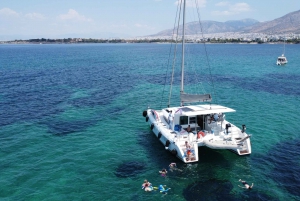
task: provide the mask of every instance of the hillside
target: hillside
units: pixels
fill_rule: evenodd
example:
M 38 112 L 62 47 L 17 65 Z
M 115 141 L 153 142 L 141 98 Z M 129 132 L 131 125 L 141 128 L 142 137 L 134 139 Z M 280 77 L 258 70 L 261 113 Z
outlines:
M 272 20 L 273 21 L 261 22 L 253 19 L 233 20 L 224 22 L 210 21 L 205 21 L 201 22 L 204 34 L 219 33 L 233 32 L 248 33 L 253 33 L 276 34 L 280 34 L 291 33 L 300 34 L 300 10 L 298 11 L 292 12 L 282 17 Z M 191 22 L 186 24 L 186 35 L 193 35 L 201 33 L 201 29 L 198 22 Z M 171 36 L 173 32 L 173 29 L 168 29 L 150 36 Z M 182 33 L 182 26 L 179 26 L 179 33 Z M 174 29 L 177 30 L 177 28 Z
M 289 33 L 293 33 L 300 34 L 300 10 L 288 14 L 282 17 L 275 19 L 271 21 L 259 23 L 248 27 L 244 29 L 244 32 L 257 33 L 279 34 Z
M 259 23 L 259 21 L 252 19 L 244 19 L 242 20 L 233 20 L 224 22 L 210 21 L 205 21 L 201 22 L 203 30 L 203 33 L 214 33 L 233 32 L 237 32 L 246 27 Z M 199 23 L 197 22 L 189 22 L 191 23 L 186 23 L 186 27 L 185 31 L 187 35 L 193 35 L 199 33 L 201 33 L 201 29 Z M 173 31 L 173 29 L 167 29 L 169 30 L 165 30 L 151 36 L 168 36 L 172 35 Z M 182 26 L 179 26 L 179 33 L 183 32 L 182 31 Z

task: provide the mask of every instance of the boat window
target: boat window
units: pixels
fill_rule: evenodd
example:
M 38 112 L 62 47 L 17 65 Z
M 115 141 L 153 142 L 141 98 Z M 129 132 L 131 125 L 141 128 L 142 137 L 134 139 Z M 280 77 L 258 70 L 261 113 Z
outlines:
M 180 116 L 180 125 L 183 125 L 188 124 L 188 116 Z
M 196 118 L 194 117 L 190 117 L 189 120 L 189 124 L 193 124 L 196 123 Z

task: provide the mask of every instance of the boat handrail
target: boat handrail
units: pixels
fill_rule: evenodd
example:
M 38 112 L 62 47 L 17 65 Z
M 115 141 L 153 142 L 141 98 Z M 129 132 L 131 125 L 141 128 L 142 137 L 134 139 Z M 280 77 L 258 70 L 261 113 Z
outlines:
M 161 120 L 159 116 L 156 111 L 152 109 L 151 111 L 155 114 L 153 114 L 155 118 L 155 119 L 159 121 L 160 123 L 161 121 Z

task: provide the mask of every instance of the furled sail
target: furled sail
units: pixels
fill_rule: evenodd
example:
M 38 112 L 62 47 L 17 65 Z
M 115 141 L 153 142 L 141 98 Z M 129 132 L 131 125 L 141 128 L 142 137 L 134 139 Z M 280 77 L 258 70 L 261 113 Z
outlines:
M 210 94 L 191 94 L 181 93 L 180 98 L 181 98 L 181 102 L 186 102 L 190 103 L 197 102 L 210 102 L 212 99 Z

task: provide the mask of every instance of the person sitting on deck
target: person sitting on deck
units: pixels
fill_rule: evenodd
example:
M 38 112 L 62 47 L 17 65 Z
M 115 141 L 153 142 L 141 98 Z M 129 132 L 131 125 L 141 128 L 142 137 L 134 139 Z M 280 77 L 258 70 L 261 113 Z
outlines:
M 191 149 L 187 149 L 186 154 L 186 160 L 189 161 L 194 160 L 194 154 Z
M 187 149 L 190 149 L 191 147 L 187 141 L 185 141 L 185 145 Z
M 220 116 L 216 113 L 215 112 L 213 116 L 212 114 L 208 117 L 210 117 L 210 123 L 213 121 L 218 121 L 219 117 Z
M 191 130 L 190 126 L 189 124 L 186 130 L 188 133 L 193 131 Z
M 218 121 L 219 117 L 219 116 L 216 112 L 213 117 L 214 117 L 214 121 Z

